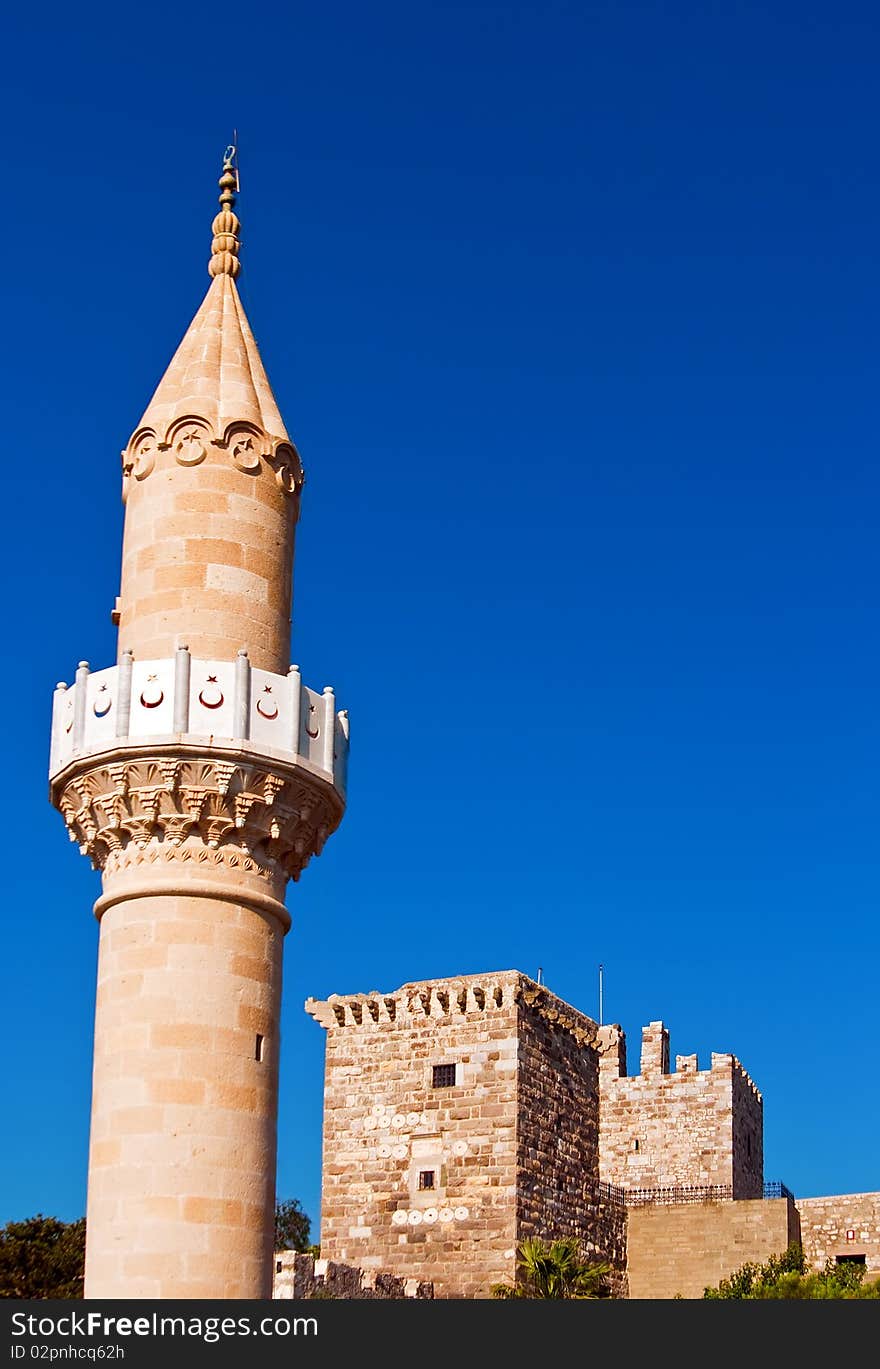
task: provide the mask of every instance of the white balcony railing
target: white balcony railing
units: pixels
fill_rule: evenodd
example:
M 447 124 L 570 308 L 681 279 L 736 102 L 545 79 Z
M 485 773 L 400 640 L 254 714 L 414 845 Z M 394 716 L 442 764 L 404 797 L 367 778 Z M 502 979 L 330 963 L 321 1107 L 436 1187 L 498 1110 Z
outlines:
M 302 684 L 298 667 L 293 665 L 286 676 L 253 668 L 244 650 L 234 662 L 194 660 L 186 648 L 179 648 L 171 659 L 136 661 L 126 652 L 118 665 L 92 673 L 86 661 L 79 664 L 74 685 L 58 684 L 54 697 L 49 773 L 52 778 L 78 757 L 154 739 L 238 745 L 302 759 L 325 774 L 341 795 L 345 795 L 348 749 L 348 714 L 337 710 L 333 690 L 328 685 L 321 695 Z

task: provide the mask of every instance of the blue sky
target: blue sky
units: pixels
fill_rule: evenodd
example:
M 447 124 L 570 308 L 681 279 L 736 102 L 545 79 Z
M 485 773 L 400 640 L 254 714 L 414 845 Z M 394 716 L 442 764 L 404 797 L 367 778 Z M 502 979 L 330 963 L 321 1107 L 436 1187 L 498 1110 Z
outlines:
M 3 103 L 6 669 L 5 979 L 0 1016 L 7 1122 L 0 1135 L 0 1223 L 41 1211 L 70 1219 L 84 1212 L 99 877 L 68 841 L 45 784 L 52 688 L 85 657 L 96 668 L 113 663 L 122 520 L 119 454 L 203 294 L 220 158 L 234 126 L 240 130 L 243 297 L 277 397 L 308 472 L 295 571 L 293 656 L 314 688 L 332 682 L 353 727 L 349 807 L 342 826 L 287 898 L 294 919 L 285 959 L 278 1196 L 298 1196 L 318 1226 L 323 1032 L 302 1010 L 306 996 L 394 988 L 410 979 L 518 967 L 595 1016 L 598 963 L 605 964 L 605 1017 L 625 1026 L 635 1070 L 641 1025 L 663 1017 L 676 1053 L 734 1051 L 765 1094 L 765 1171 L 803 1196 L 880 1188 L 876 1068 L 878 951 L 878 478 L 876 429 L 879 208 L 876 142 L 877 7 L 852 3 L 391 3 L 258 7 L 160 3 L 145 10 L 53 5 L 8 13 Z

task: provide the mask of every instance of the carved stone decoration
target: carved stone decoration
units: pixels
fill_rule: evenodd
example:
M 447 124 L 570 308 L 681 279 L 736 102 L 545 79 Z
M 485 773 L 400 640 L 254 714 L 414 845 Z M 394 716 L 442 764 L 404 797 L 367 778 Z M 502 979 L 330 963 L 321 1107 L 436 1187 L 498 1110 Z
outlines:
M 136 436 L 130 449 L 130 457 L 132 464 L 131 472 L 136 480 L 141 481 L 151 473 L 155 466 L 157 450 L 157 442 L 156 435 L 150 429 Z
M 302 487 L 304 480 L 304 474 L 299 456 L 292 444 L 284 443 L 279 443 L 266 458 L 275 473 L 276 481 L 281 489 L 287 493 L 298 494 Z
M 98 869 L 112 870 L 142 859 L 211 859 L 220 852 L 228 860 L 252 861 L 257 871 L 296 879 L 341 821 L 344 803 L 332 786 L 300 770 L 294 773 L 268 760 L 229 760 L 158 753 L 124 759 L 85 757 L 53 786 L 53 801 L 63 814 L 71 837 Z
M 515 1001 L 523 1003 L 539 1012 L 551 1026 L 570 1033 L 581 1047 L 595 1042 L 599 1029 L 596 1024 L 558 1000 L 543 987 L 532 981 L 522 979 L 518 982 L 514 995 Z
M 149 674 L 145 687 L 140 695 L 140 703 L 143 708 L 150 709 L 160 706 L 164 699 L 164 692 L 158 681 L 156 674 Z
M 258 435 L 257 431 L 242 427 L 232 431 L 228 437 L 228 449 L 231 455 L 233 463 L 238 469 L 250 473 L 259 471 L 261 464 L 260 457 L 268 445 L 266 438 Z
M 112 696 L 106 684 L 102 684 L 99 688 L 98 695 L 93 704 L 93 712 L 96 718 L 103 718 L 109 713 L 112 706 Z
M 206 458 L 208 436 L 201 424 L 188 422 L 182 425 L 174 432 L 171 442 L 176 461 L 182 466 L 194 466 L 199 464 Z
M 122 487 L 122 501 L 126 503 L 131 477 L 141 482 L 151 473 L 155 466 L 158 448 L 157 436 L 152 429 L 140 429 L 134 433 L 125 449 L 121 453 L 123 478 Z
M 206 682 L 198 696 L 199 703 L 204 707 L 211 710 L 221 707 L 225 701 L 223 693 L 217 681 L 216 675 L 208 675 Z

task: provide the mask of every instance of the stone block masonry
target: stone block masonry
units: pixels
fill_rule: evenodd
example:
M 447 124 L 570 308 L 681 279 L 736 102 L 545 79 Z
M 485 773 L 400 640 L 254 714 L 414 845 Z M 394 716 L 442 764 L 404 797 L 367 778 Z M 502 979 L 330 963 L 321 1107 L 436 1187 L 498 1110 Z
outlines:
M 800 1239 L 800 1225 L 793 1199 L 783 1198 L 771 1200 L 727 1200 L 677 1205 L 648 1205 L 629 1209 L 627 1273 L 630 1299 L 702 1298 L 706 1286 L 715 1286 L 747 1262 L 760 1263 L 784 1251 L 792 1241 Z
M 600 1178 L 625 1190 L 689 1186 L 729 1185 L 734 1198 L 761 1198 L 763 1189 L 763 1107 L 761 1095 L 735 1055 L 712 1053 L 710 1070 L 698 1070 L 696 1056 L 677 1056 L 675 1073 L 669 1073 L 669 1036 L 662 1022 L 654 1022 L 643 1028 L 641 1074 L 627 1077 L 625 1045 L 620 1027 L 611 1026 L 600 1029 Z
M 413 1279 L 405 1280 L 386 1273 L 368 1272 L 356 1267 L 337 1264 L 325 1259 L 316 1259 L 309 1253 L 284 1251 L 276 1253 L 272 1298 L 294 1300 L 316 1298 L 356 1300 L 398 1300 L 406 1298 L 433 1299 L 433 1288 L 431 1284 Z
M 219 178 L 221 212 L 214 217 L 209 290 L 122 454 L 124 525 L 120 589 L 110 616 L 119 629 L 117 664 L 95 672 L 80 661 L 74 686 L 56 688 L 50 756 L 50 794 L 73 839 L 103 877 L 95 914 L 100 923 L 84 1286 L 88 1298 L 262 1298 L 271 1294 L 282 950 L 291 919 L 284 902 L 288 878 L 296 880 L 342 819 L 347 728 L 327 688 L 321 697 L 303 685 L 289 659 L 294 537 L 304 472 L 278 410 L 235 285 L 239 267 L 233 148 Z
M 801 1237 L 808 1266 L 818 1270 L 824 1267 L 826 1260 L 848 1259 L 864 1262 L 867 1278 L 880 1278 L 880 1192 L 845 1195 L 797 1199 L 797 1207 L 800 1215 Z
M 375 993 L 308 1001 L 307 1008 L 327 1030 L 321 1240 L 322 1255 L 334 1261 L 433 1282 L 436 1297 L 488 1297 L 492 1283 L 514 1279 L 517 1243 L 527 1235 L 577 1235 L 585 1250 L 623 1265 L 625 1213 L 598 1199 L 598 1059 L 595 1048 L 596 1024 L 516 970 L 408 984 L 390 994 Z

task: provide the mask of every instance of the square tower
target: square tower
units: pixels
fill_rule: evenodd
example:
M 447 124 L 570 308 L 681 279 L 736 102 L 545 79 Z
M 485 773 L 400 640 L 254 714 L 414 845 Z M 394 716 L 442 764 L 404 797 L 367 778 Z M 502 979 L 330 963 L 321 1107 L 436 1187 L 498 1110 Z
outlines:
M 676 1190 L 713 1189 L 718 1197 L 755 1200 L 763 1196 L 763 1097 L 738 1059 L 729 1053 L 712 1053 L 710 1070 L 699 1070 L 697 1055 L 676 1055 L 674 1071 L 670 1072 L 669 1032 L 660 1020 L 643 1027 L 640 1074 L 627 1077 L 625 1043 L 620 1027 L 600 1027 L 600 1173 L 603 1180 L 626 1190 L 631 1201 L 667 1200 Z
M 599 1064 L 596 1023 L 517 970 L 407 984 L 390 994 L 371 993 L 307 1001 L 306 1008 L 327 1031 L 323 1152 L 321 1254 L 331 1260 L 433 1281 L 437 1297 L 488 1297 L 493 1282 L 513 1282 L 517 1243 L 529 1236 L 576 1236 L 587 1255 L 623 1267 L 626 1210 L 599 1187 Z

